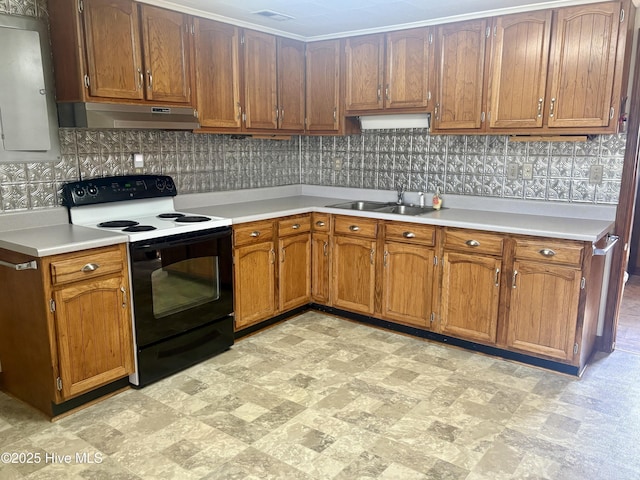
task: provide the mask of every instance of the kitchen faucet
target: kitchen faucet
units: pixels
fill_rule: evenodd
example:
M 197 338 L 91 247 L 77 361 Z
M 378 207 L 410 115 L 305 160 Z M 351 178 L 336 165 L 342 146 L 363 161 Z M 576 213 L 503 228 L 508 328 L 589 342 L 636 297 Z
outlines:
M 398 184 L 396 188 L 397 192 L 397 200 L 396 204 L 399 205 L 403 205 L 404 203 L 404 195 L 406 188 L 403 184 Z

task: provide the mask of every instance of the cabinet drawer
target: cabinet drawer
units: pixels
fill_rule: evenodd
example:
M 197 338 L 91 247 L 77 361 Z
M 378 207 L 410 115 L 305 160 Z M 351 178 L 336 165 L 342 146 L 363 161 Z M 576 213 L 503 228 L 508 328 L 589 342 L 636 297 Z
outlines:
M 584 246 L 579 242 L 545 239 L 516 239 L 516 244 L 515 255 L 516 259 L 525 259 L 537 261 L 542 261 L 547 263 L 573 265 L 577 266 L 581 265 Z
M 278 236 L 285 236 L 294 234 L 299 233 L 309 232 L 311 228 L 311 220 L 310 215 L 303 215 L 305 216 L 300 216 L 285 218 L 278 221 Z
M 334 233 L 337 234 L 348 235 L 360 237 L 375 238 L 377 234 L 377 220 L 365 218 L 346 216 L 340 216 L 338 215 L 334 217 Z
M 459 229 L 455 229 L 445 228 L 445 234 L 444 247 L 447 249 L 453 249 L 461 251 L 472 251 L 485 254 L 502 256 L 503 246 L 503 238 L 501 235 L 473 230 Z
M 428 245 L 435 245 L 435 237 L 436 227 L 431 225 L 424 225 L 412 223 L 407 223 L 391 221 L 392 222 L 385 222 L 385 239 Z
M 58 260 L 54 259 L 50 265 L 51 280 L 53 285 L 89 279 L 105 275 L 122 272 L 124 265 L 124 260 L 119 249 L 110 249 L 90 252 L 84 255 L 76 255 Z
M 313 231 L 318 232 L 330 232 L 330 215 L 326 213 L 313 212 L 312 217 L 312 227 Z
M 268 221 L 253 222 L 234 226 L 233 228 L 234 246 L 240 246 L 254 244 L 272 240 L 274 232 L 273 221 L 267 220 Z

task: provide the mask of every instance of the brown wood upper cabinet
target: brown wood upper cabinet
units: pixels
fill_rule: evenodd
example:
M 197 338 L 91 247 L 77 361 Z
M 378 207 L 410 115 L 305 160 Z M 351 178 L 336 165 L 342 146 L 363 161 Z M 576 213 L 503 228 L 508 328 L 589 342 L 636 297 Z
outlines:
M 483 98 L 486 42 L 488 34 L 488 20 L 480 19 L 438 26 L 436 30 L 436 95 L 432 122 L 434 131 L 445 131 L 461 129 L 470 130 L 479 130 L 483 125 L 485 115 L 483 109 Z
M 346 82 L 345 101 L 347 114 L 390 109 L 401 111 L 426 111 L 430 99 L 429 80 L 432 36 L 430 27 L 350 38 L 345 41 L 345 70 Z
M 513 131 L 561 133 L 611 133 L 616 131 L 620 105 L 627 28 L 629 4 L 625 1 L 603 3 L 497 17 L 493 20 L 489 91 L 489 131 Z
M 78 2 L 67 0 L 53 0 L 49 3 L 51 18 L 51 33 L 56 79 L 58 101 L 125 101 L 129 103 L 148 102 L 174 104 L 191 104 L 191 19 L 188 15 L 126 0 L 83 0 L 77 9 Z

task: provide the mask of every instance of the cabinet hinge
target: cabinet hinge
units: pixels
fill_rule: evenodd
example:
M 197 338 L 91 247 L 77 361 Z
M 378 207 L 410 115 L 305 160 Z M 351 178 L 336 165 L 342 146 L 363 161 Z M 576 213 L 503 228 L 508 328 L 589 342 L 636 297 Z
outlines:
M 57 377 L 56 382 L 56 387 L 58 391 L 62 391 L 63 387 L 62 381 L 61 377 Z
M 51 299 L 50 298 L 49 304 L 49 308 L 51 313 L 54 313 L 56 310 L 56 305 L 55 300 Z
M 83 0 L 78 0 L 78 5 L 77 5 L 79 13 L 83 13 L 84 9 L 84 5 Z
M 573 349 L 573 353 L 576 354 L 578 353 L 579 349 L 579 345 L 576 343 L 575 342 Z
M 433 43 L 433 34 L 431 33 L 429 33 L 428 38 L 428 43 L 431 44 Z
M 625 18 L 625 13 L 624 9 L 621 9 L 620 16 L 620 23 L 623 23 Z
M 585 288 L 586 284 L 586 278 L 584 277 L 582 277 L 581 282 L 580 288 L 583 289 Z
M 486 27 L 485 35 L 487 39 L 488 38 L 490 37 L 490 31 L 491 31 L 490 27 Z
M 84 79 L 84 84 L 86 88 L 89 88 L 90 86 L 90 81 L 89 76 L 85 74 Z

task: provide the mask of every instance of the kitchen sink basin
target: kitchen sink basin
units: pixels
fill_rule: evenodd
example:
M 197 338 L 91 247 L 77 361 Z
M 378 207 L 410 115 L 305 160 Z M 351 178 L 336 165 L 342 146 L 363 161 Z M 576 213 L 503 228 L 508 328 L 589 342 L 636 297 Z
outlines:
M 361 201 L 353 201 L 329 205 L 328 207 L 354 210 L 378 212 L 412 216 L 419 215 L 435 211 L 436 210 L 429 206 L 422 207 L 414 205 L 399 205 L 395 203 L 389 202 Z

